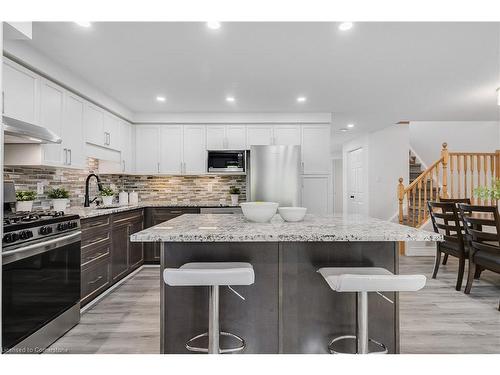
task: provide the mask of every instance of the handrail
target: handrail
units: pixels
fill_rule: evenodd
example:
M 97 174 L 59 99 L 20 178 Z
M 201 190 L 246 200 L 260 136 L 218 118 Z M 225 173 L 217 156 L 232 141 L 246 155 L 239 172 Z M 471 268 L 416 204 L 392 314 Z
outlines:
M 427 202 L 444 198 L 469 198 L 474 204 L 497 204 L 496 201 L 475 198 L 473 192 L 479 186 L 489 185 L 496 179 L 500 178 L 500 150 L 493 152 L 449 152 L 447 143 L 443 143 L 440 158 L 419 175 L 412 183 L 405 187 L 403 183 L 405 179 L 401 177 L 398 184 L 399 218 L 399 223 L 417 227 L 421 226 L 428 220 Z

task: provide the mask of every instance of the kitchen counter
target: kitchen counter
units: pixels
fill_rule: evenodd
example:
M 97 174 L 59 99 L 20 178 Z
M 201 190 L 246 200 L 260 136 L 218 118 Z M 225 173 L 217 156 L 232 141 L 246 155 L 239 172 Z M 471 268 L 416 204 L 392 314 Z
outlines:
M 234 207 L 228 203 L 223 203 L 214 201 L 200 202 L 169 201 L 145 201 L 140 203 L 137 205 L 131 205 L 107 208 L 97 208 L 96 206 L 88 207 L 78 207 L 74 206 L 67 209 L 65 214 L 77 214 L 83 219 L 101 216 L 128 211 L 136 209 L 152 207 L 175 208 L 185 207 L 194 208 L 201 208 Z
M 253 223 L 246 220 L 243 215 L 225 214 L 185 214 L 169 221 L 144 230 L 131 236 L 131 241 L 144 242 L 284 242 L 317 242 L 356 241 L 442 241 L 442 235 L 402 225 L 368 217 L 352 215 L 338 216 L 326 216 L 306 215 L 304 221 L 295 223 L 283 221 L 278 214 L 268 223 Z
M 306 215 L 304 222 L 286 223 L 277 215 L 268 223 L 250 223 L 241 215 L 185 214 L 131 235 L 131 241 L 159 244 L 161 267 L 160 276 L 166 268 L 177 268 L 189 262 L 247 262 L 253 265 L 256 282 L 252 285 L 235 287 L 245 298 L 244 303 L 222 287 L 220 299 L 220 325 L 226 331 L 243 337 L 247 345 L 244 353 L 327 353 L 329 340 L 333 336 L 354 334 L 356 327 L 356 299 L 353 293 L 334 293 L 317 270 L 322 267 L 382 267 L 395 274 L 399 273 L 399 241 L 439 241 L 443 238 L 437 234 L 381 220 L 359 216 L 326 216 Z M 188 353 L 185 346 L 187 339 L 207 330 L 207 287 L 170 287 L 161 282 L 160 303 L 160 352 L 173 354 Z M 399 353 L 399 293 L 383 292 L 394 303 L 391 303 L 372 292 L 369 298 L 370 337 L 386 345 L 390 353 Z M 348 347 L 339 347 L 340 351 L 353 350 Z

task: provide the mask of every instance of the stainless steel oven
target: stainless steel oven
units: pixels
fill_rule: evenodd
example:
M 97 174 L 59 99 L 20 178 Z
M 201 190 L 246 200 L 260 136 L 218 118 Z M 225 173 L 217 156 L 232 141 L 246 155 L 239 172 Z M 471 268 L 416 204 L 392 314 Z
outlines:
M 225 173 L 237 173 L 242 174 L 246 172 L 247 166 L 247 151 L 243 150 L 221 150 L 213 151 L 209 150 L 207 159 L 208 163 L 207 170 L 208 173 L 218 173 L 216 174 Z
M 3 263 L 2 268 L 2 341 L 3 345 L 2 352 L 17 353 L 35 353 L 43 351 L 46 347 L 79 322 L 80 316 L 80 293 L 81 231 L 77 228 L 46 238 L 39 238 L 35 241 L 24 243 L 4 249 L 2 256 Z

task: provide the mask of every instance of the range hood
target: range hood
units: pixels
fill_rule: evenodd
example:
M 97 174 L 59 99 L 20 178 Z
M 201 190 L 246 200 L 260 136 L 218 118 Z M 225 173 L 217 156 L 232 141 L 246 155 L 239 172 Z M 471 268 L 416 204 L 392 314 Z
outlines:
M 62 142 L 62 140 L 58 135 L 43 127 L 22 121 L 3 115 L 2 119 L 4 126 L 4 143 L 53 143 L 57 144 Z

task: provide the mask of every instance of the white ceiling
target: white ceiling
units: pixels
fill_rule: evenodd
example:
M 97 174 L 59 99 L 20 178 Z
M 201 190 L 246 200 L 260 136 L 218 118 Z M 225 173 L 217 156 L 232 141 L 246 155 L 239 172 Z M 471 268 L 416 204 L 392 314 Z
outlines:
M 355 23 L 354 28 L 346 32 L 339 31 L 336 23 L 223 23 L 220 30 L 209 30 L 204 23 L 173 23 L 115 22 L 93 23 L 91 28 L 83 28 L 71 23 L 34 23 L 32 46 L 81 77 L 135 112 L 333 112 L 336 128 L 343 127 L 348 122 L 355 122 L 357 131 L 380 128 L 400 120 L 498 120 L 495 89 L 499 86 L 500 29 L 498 23 Z M 166 103 L 159 103 L 154 99 L 159 93 L 167 97 Z M 295 98 L 300 95 L 307 96 L 307 103 L 297 103 Z M 235 96 L 236 103 L 226 103 L 225 95 Z M 337 139 L 341 140 L 355 133 L 351 132 Z

